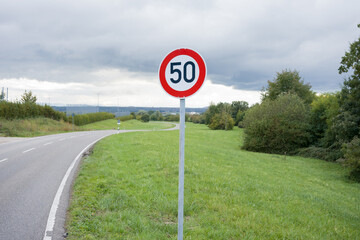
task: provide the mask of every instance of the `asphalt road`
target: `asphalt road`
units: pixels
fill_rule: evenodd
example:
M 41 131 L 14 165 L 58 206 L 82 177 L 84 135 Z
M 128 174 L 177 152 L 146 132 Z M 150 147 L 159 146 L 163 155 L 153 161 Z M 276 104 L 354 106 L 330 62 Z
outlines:
M 106 136 L 117 133 L 117 130 L 99 131 L 67 133 L 19 140 L 0 144 L 0 240 L 20 240 L 63 239 L 65 217 L 71 185 L 77 165 L 82 155 L 82 151 L 92 143 Z M 58 193 L 59 187 L 63 184 L 63 190 Z M 57 213 L 53 216 L 54 223 L 50 218 L 53 213 Z M 60 197 L 57 204 L 55 200 L 56 196 Z M 68 178 L 64 178 L 68 173 Z M 45 232 L 46 229 L 52 231 Z

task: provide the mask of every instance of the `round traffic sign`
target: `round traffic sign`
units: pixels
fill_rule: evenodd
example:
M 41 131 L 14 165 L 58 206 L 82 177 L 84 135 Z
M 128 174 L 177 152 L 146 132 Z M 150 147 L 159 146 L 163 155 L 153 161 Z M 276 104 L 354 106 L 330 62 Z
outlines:
M 205 79 L 206 73 L 206 66 L 205 62 L 201 56 L 196 52 L 190 49 L 178 49 L 169 53 L 163 60 L 160 65 L 159 72 L 159 76 L 160 82 L 165 91 L 172 96 L 179 98 L 183 98 L 188 97 L 192 95 L 199 90 L 203 83 Z

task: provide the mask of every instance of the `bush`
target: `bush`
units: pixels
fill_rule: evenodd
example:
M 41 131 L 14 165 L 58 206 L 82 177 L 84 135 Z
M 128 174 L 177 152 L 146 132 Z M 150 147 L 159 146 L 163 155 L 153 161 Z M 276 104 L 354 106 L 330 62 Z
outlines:
M 224 130 L 232 130 L 234 125 L 234 120 L 231 115 L 233 109 L 235 111 L 229 103 L 223 103 L 221 102 L 216 105 L 215 106 L 212 102 L 209 107 L 204 114 L 204 120 L 205 124 L 209 126 L 210 129 L 217 130 L 221 129 Z M 235 106 L 237 102 L 233 102 L 234 107 Z
M 345 164 L 349 165 L 352 169 L 351 173 L 350 174 L 352 178 L 358 181 L 360 181 L 360 140 L 356 135 L 351 142 L 343 145 L 342 151 L 344 155 L 345 159 Z
M 193 114 L 191 115 L 190 116 L 190 122 L 196 123 L 199 124 L 205 124 L 205 120 L 204 115 L 197 114 Z
M 124 122 L 130 120 L 134 119 L 133 118 L 133 115 L 125 115 L 127 116 L 123 116 L 117 117 L 117 119 Z
M 312 143 L 318 145 L 322 147 L 327 147 L 331 145 L 335 141 L 334 137 L 333 124 L 334 119 L 338 113 L 339 109 L 338 96 L 337 94 L 326 93 L 316 97 L 315 98 L 311 105 L 310 117 L 311 127 Z
M 57 120 L 61 120 L 68 121 L 65 113 L 56 111 L 48 105 L 42 106 L 34 103 L 24 102 L 26 103 L 0 101 L 0 118 L 8 120 L 21 119 L 30 118 L 43 117 L 52 119 Z
M 274 101 L 268 99 L 250 109 L 247 112 L 244 119 L 245 133 L 244 145 L 243 148 L 252 151 L 272 153 L 289 153 L 299 148 L 308 146 L 309 140 L 309 110 L 306 106 L 301 98 L 296 95 L 287 94 L 280 96 Z
M 234 126 L 234 121 L 231 116 L 230 114 L 218 114 L 220 113 L 216 114 L 212 117 L 211 122 L 209 126 L 210 129 L 215 130 L 232 130 Z
M 115 117 L 114 114 L 105 112 L 101 112 L 97 113 L 92 113 L 79 115 L 75 115 L 74 120 L 75 125 L 80 126 L 88 124 L 95 122 L 109 119 L 113 119 Z M 69 116 L 69 120 L 71 123 L 72 119 L 72 116 Z
M 314 158 L 321 159 L 327 161 L 335 161 L 342 157 L 342 153 L 337 149 L 332 149 L 328 148 L 318 147 L 311 146 L 311 147 L 299 149 L 297 152 L 297 155 L 304 157 L 310 158 Z
M 144 122 L 149 122 L 150 121 L 150 117 L 149 114 L 145 113 L 147 114 L 142 115 L 141 117 L 141 121 Z
M 175 122 L 179 122 L 180 118 L 180 115 L 178 114 L 170 114 L 165 116 L 164 115 L 163 120 L 166 121 Z

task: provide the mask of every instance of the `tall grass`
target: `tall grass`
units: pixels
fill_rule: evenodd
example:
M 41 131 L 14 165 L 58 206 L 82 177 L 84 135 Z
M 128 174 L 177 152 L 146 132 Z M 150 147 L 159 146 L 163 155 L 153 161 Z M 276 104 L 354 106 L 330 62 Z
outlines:
M 64 132 L 73 131 L 73 126 L 69 123 L 62 120 L 56 121 L 52 119 L 44 118 L 33 118 L 31 119 L 22 119 L 10 120 L 0 119 L 0 136 L 21 137 L 31 137 Z M 75 126 L 74 130 L 82 130 Z

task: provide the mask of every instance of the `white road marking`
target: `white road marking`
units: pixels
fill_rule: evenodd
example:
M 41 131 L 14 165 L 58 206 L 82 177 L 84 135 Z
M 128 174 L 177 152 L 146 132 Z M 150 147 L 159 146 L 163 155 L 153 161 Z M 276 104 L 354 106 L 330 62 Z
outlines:
M 64 176 L 57 191 L 52 204 L 49 214 L 43 240 L 52 240 L 53 229 L 54 229 L 56 215 L 58 207 L 60 202 L 60 198 L 64 189 L 71 172 L 75 166 L 76 162 L 81 158 L 85 151 L 89 148 L 94 144 L 107 136 L 104 136 L 93 142 L 86 147 L 78 154 L 69 167 Z
M 8 160 L 8 158 L 6 158 L 1 160 L 0 159 L 0 163 Z
M 31 148 L 31 149 L 26 150 L 21 153 L 26 153 L 31 151 L 34 150 L 35 150 L 35 148 Z
M 45 143 L 44 146 L 52 144 L 54 142 L 47 142 L 49 143 Z

